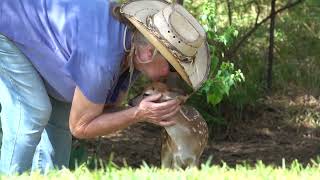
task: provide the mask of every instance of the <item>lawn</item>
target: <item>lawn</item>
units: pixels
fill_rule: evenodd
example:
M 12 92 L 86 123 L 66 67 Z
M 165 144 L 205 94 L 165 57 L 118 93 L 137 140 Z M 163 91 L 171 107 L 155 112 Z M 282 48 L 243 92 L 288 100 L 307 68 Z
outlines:
M 161 169 L 145 165 L 140 168 L 135 168 L 127 167 L 118 169 L 109 165 L 103 168 L 94 170 L 90 170 L 84 166 L 80 166 L 76 170 L 72 171 L 65 169 L 58 171 L 52 171 L 45 175 L 40 175 L 39 173 L 25 174 L 18 176 L 1 176 L 0 179 L 118 179 L 116 180 L 123 179 L 125 180 L 130 179 L 137 180 L 152 179 L 159 180 L 165 179 L 169 180 L 175 179 L 179 180 L 184 179 L 196 179 L 202 180 L 211 179 L 220 180 L 218 179 L 228 180 L 226 179 L 235 180 L 278 179 L 286 179 L 290 180 L 301 179 L 319 179 L 320 175 L 320 163 L 314 161 L 310 164 L 304 167 L 300 163 L 295 162 L 290 165 L 286 165 L 284 159 L 281 167 L 267 166 L 260 162 L 258 162 L 255 166 L 251 167 L 247 165 L 238 165 L 233 168 L 228 167 L 227 165 L 217 166 L 202 165 L 201 170 L 194 168 L 183 170 L 179 170 Z

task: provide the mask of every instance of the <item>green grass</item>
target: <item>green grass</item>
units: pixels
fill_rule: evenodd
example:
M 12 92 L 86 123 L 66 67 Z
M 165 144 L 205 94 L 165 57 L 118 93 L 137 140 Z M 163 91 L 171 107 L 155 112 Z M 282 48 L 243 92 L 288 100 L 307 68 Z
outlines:
M 205 180 L 210 179 L 221 180 L 219 179 L 228 180 L 238 180 L 277 179 L 281 180 L 286 179 L 290 180 L 301 179 L 319 179 L 320 175 L 320 163 L 313 162 L 312 164 L 305 167 L 296 162 L 293 163 L 287 167 L 283 161 L 282 167 L 267 166 L 259 162 L 253 167 L 245 165 L 239 165 L 234 168 L 231 168 L 225 165 L 221 166 L 211 166 L 203 165 L 201 171 L 195 168 L 191 168 L 186 170 L 179 170 L 161 169 L 153 167 L 149 167 L 146 165 L 140 168 L 136 169 L 128 167 L 119 169 L 111 166 L 96 170 L 90 170 L 84 166 L 81 166 L 74 171 L 72 171 L 65 169 L 58 171 L 53 171 L 44 176 L 37 173 L 32 173 L 31 175 L 25 174 L 18 176 L 1 176 L 0 179 L 60 179 L 81 179 L 85 180 L 90 179 L 117 179 L 115 180 L 123 179 L 142 180 L 146 179 L 173 180 L 175 179 L 180 180 L 186 179 Z

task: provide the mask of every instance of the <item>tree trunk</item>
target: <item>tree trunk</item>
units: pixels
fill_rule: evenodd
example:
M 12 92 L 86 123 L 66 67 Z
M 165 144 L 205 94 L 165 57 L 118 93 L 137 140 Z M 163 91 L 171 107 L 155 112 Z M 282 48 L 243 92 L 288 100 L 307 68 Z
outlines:
M 232 24 L 232 0 L 226 0 L 227 2 L 228 15 L 229 23 L 230 27 Z
M 276 0 L 272 0 L 271 3 L 271 13 L 269 34 L 269 44 L 268 61 L 267 78 L 267 86 L 268 90 L 271 90 L 272 86 L 272 73 L 274 57 L 274 35 L 275 25 L 276 11 L 275 13 Z

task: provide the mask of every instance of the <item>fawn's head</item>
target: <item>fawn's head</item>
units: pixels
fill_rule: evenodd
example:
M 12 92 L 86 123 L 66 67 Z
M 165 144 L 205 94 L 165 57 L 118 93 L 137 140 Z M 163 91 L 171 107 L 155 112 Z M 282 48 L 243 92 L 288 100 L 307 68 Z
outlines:
M 181 90 L 174 88 L 169 88 L 166 84 L 159 82 L 154 82 L 147 86 L 141 94 L 135 97 L 129 101 L 129 105 L 133 106 L 137 105 L 145 98 L 152 95 L 161 94 L 161 98 L 155 102 L 163 102 L 175 99 L 177 99 L 183 102 L 185 101 L 185 97 L 183 92 Z

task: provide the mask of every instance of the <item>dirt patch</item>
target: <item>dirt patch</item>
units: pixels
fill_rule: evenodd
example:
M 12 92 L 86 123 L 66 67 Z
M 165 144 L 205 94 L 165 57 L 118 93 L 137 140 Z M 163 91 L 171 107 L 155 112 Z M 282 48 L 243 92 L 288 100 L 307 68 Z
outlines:
M 311 159 L 316 159 L 320 154 L 320 130 L 319 126 L 320 116 L 320 104 L 319 100 L 311 96 L 304 95 L 295 97 L 281 96 L 276 96 L 267 98 L 262 101 L 262 105 L 259 108 L 247 113 L 243 120 L 235 121 L 231 124 L 226 136 L 213 132 L 211 134 L 211 138 L 201 158 L 201 162 L 206 162 L 209 157 L 212 157 L 212 164 L 220 164 L 224 162 L 231 166 L 241 163 L 253 164 L 260 160 L 265 164 L 274 165 L 281 165 L 284 158 L 287 164 L 296 159 L 303 164 L 306 165 L 311 162 Z M 108 160 L 111 153 L 115 154 L 113 160 L 117 165 L 122 166 L 126 164 L 135 167 L 139 167 L 144 160 L 148 165 L 160 166 L 160 127 L 151 124 L 143 123 L 139 123 L 124 130 L 103 138 L 99 142 L 96 140 L 88 142 L 91 155 L 95 153 L 104 160 Z M 95 147 L 100 143 L 99 148 Z M 215 137 L 224 137 L 223 139 Z

